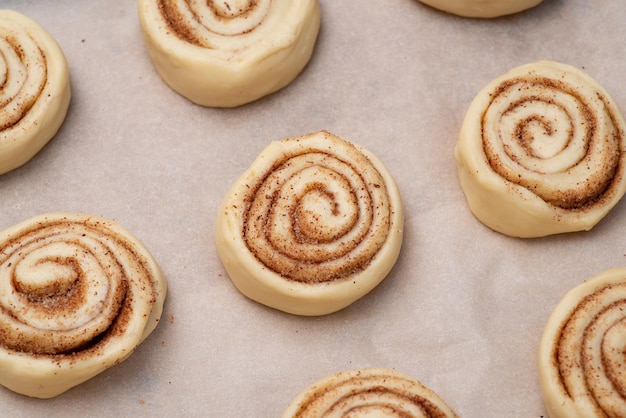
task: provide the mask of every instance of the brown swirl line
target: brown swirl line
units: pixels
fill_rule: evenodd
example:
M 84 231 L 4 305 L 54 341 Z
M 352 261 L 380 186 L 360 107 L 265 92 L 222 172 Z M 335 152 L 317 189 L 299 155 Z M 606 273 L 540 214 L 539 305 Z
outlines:
M 212 49 L 219 47 L 219 42 L 216 38 L 244 35 L 253 31 L 261 24 L 266 16 L 273 0 L 247 0 L 243 6 L 235 4 L 237 1 L 221 1 L 209 0 L 205 2 L 193 2 L 189 0 L 159 0 L 158 7 L 163 19 L 167 24 L 172 32 L 185 41 L 198 46 Z
M 60 379 L 73 379 L 73 373 L 77 373 L 77 380 L 70 387 L 123 360 L 156 326 L 160 315 L 165 294 L 165 283 L 158 267 L 145 248 L 125 231 L 110 221 L 97 217 L 69 214 L 50 214 L 25 221 L 0 234 L 0 368 L 5 362 L 22 361 L 24 355 L 37 365 L 32 372 L 45 375 L 50 367 Z M 57 389 L 53 381 L 41 394 L 33 382 L 31 396 L 48 397 Z M 1 379 L 1 383 L 11 388 L 11 379 L 7 375 L 8 382 Z M 59 382 L 59 392 L 69 389 Z
M 243 215 L 244 223 L 244 239 L 250 251 L 268 268 L 286 278 L 301 282 L 329 282 L 363 271 L 383 245 L 390 231 L 391 206 L 385 182 L 380 173 L 368 158 L 351 143 L 326 134 L 332 145 L 327 147 L 293 148 L 284 152 L 268 172 L 259 174 L 257 183 L 250 186 L 250 190 L 244 199 L 249 205 Z
M 33 106 L 43 92 L 47 78 L 48 64 L 45 56 L 37 42 L 29 32 L 19 25 L 0 20 L 0 72 L 0 130 L 5 130 L 16 125 Z
M 341 372 L 323 379 L 309 387 L 298 396 L 284 413 L 282 418 L 300 418 L 330 416 L 371 416 L 375 413 L 386 416 L 412 417 L 449 418 L 458 417 L 438 395 L 417 381 L 392 370 L 384 369 L 363 369 Z
M 619 183 L 617 174 L 623 154 L 624 133 L 608 97 L 601 92 L 569 83 L 560 79 L 529 75 L 504 81 L 491 95 L 491 99 L 482 119 L 483 145 L 486 156 L 492 169 L 507 180 L 527 189 L 554 206 L 570 210 L 579 210 L 611 198 Z
M 607 417 L 626 416 L 626 362 L 623 355 L 626 350 L 626 269 L 609 270 L 594 278 L 590 279 L 568 293 L 555 310 L 552 327 L 547 327 L 543 337 L 540 358 L 540 371 L 546 375 L 542 385 L 545 400 L 552 417 L 588 416 Z

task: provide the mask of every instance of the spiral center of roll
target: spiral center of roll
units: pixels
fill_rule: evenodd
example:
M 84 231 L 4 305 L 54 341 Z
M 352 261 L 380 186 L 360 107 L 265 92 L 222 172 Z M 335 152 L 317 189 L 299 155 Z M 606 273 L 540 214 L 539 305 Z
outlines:
M 249 12 L 256 6 L 257 2 L 256 0 L 230 0 L 226 1 L 214 0 L 208 2 L 209 7 L 212 8 L 217 16 L 228 18 L 232 18 L 236 16 L 240 16 L 244 15 Z
M 17 265 L 16 272 L 15 287 L 19 292 L 35 297 L 41 298 L 48 297 L 55 297 L 67 293 L 72 287 L 79 276 L 77 264 L 72 257 L 51 257 L 39 258 L 36 253 L 31 253 L 21 262 Z
M 241 37 L 251 32 L 263 22 L 269 10 L 272 0 L 266 0 L 159 0 L 159 6 L 163 19 L 175 35 L 187 42 L 202 47 L 216 50 L 245 49 Z
M 571 128 L 560 129 L 552 125 L 552 119 L 544 115 L 547 113 L 539 112 L 538 113 L 521 119 L 519 124 L 516 127 L 513 136 L 517 138 L 522 148 L 526 150 L 530 156 L 540 159 L 549 159 L 555 157 L 558 153 L 562 152 L 569 143 Z
M 334 171 L 315 167 L 303 171 L 289 181 L 282 190 L 289 190 L 289 194 L 281 193 L 280 199 L 277 203 L 275 211 L 291 213 L 293 232 L 298 242 L 316 244 L 329 243 L 348 233 L 358 219 L 358 206 L 355 195 L 351 191 L 347 180 Z M 289 233 L 283 227 L 281 234 Z
M 284 277 L 297 281 L 314 283 L 335 280 L 360 271 L 365 268 L 384 243 L 390 228 L 390 207 L 388 193 L 381 175 L 367 158 L 353 147 L 337 140 L 333 145 L 331 153 L 317 149 L 300 150 L 294 154 L 283 154 L 284 159 L 276 162 L 265 175 L 261 175 L 260 184 L 250 188 L 249 207 L 245 216 L 244 236 L 249 249 L 264 265 Z
M 109 328 L 117 316 L 126 294 L 127 286 L 123 270 L 113 256 L 111 248 L 88 229 L 81 232 L 57 232 L 53 226 L 36 231 L 41 235 L 25 234 L 10 247 L 0 248 L 0 301 L 0 344 L 17 351 L 52 354 L 64 353 L 86 345 Z
M 570 85 L 564 81 L 538 77 L 527 79 L 515 79 L 505 82 L 491 95 L 492 99 L 483 117 L 483 149 L 493 170 L 509 181 L 527 189 L 549 203 L 565 209 L 583 208 L 597 201 L 613 179 L 620 159 L 620 146 L 612 118 L 601 95 L 594 91 Z

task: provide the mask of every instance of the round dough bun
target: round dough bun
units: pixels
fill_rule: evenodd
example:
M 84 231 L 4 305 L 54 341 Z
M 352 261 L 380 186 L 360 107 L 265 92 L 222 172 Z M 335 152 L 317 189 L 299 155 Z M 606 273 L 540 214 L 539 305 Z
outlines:
M 545 404 L 551 418 L 597 418 L 626 416 L 626 364 L 624 360 L 626 345 L 626 267 L 607 270 L 586 280 L 569 291 L 559 302 L 548 319 L 541 339 L 539 351 L 539 373 L 541 388 Z
M 65 119 L 71 98 L 69 72 L 65 56 L 57 43 L 45 29 L 32 19 L 12 10 L 0 10 L 0 65 L 3 69 L 0 73 L 0 166 L 0 175 L 21 166 L 30 160 L 55 136 Z
M 0 232 L 0 384 L 18 393 L 37 398 L 50 398 L 60 394 L 126 359 L 155 328 L 161 315 L 166 294 L 166 283 L 158 265 L 144 246 L 118 223 L 97 216 L 69 213 L 50 213 L 33 217 Z
M 462 124 L 455 152 L 460 183 L 472 213 L 487 226 L 506 235 L 517 237 L 537 237 L 560 233 L 588 230 L 594 226 L 620 201 L 626 190 L 626 147 L 625 134 L 626 124 L 619 108 L 608 92 L 586 73 L 570 65 L 548 61 L 543 61 L 514 68 L 491 82 L 473 99 Z
M 265 148 L 249 168 L 234 184 L 219 207 L 216 226 L 217 251 L 231 280 L 244 295 L 267 306 L 298 315 L 323 315 L 342 309 L 368 293 L 382 281 L 395 264 L 401 247 L 403 228 L 403 214 L 400 195 L 394 180 L 380 160 L 370 152 L 361 147 L 327 132 L 322 132 L 273 142 Z
M 282 418 L 357 417 L 422 417 L 457 418 L 456 413 L 434 392 L 418 381 L 394 370 L 381 368 L 367 368 L 339 372 L 319 380 L 300 393 L 283 413 Z
M 418 0 L 423 3 L 443 11 L 464 17 L 477 18 L 492 18 L 517 13 L 528 9 L 534 7 L 539 4 L 543 0 Z
M 197 104 L 209 107 L 235 107 L 251 102 L 285 87 L 299 75 L 310 59 L 314 49 L 320 25 L 321 14 L 318 0 L 238 0 L 194 2 L 155 0 L 138 0 L 140 22 L 147 50 L 161 78 L 175 91 Z

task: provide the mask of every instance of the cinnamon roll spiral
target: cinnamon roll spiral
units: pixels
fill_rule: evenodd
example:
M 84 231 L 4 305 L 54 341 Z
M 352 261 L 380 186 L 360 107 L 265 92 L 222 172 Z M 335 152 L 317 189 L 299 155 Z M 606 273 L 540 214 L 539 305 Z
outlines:
M 619 108 L 607 92 L 586 73 L 568 65 L 544 61 L 518 67 L 489 83 L 476 97 L 469 108 L 461 128 L 456 153 L 460 182 L 472 212 L 483 223 L 495 230 L 511 236 L 530 237 L 591 229 L 617 204 L 626 190 L 625 167 L 626 163 L 624 118 Z
M 71 96 L 68 67 L 63 53 L 54 39 L 35 21 L 17 12 L 9 10 L 0 10 L 0 175 L 27 163 L 55 135 L 65 119 Z
M 617 268 L 605 271 L 587 280 L 568 292 L 558 304 L 547 321 L 541 341 L 539 352 L 539 369 L 542 392 L 546 406 L 551 418 L 602 417 L 626 417 L 626 364 L 624 357 L 626 346 L 626 268 Z
M 318 34 L 321 14 L 318 0 L 232 0 L 222 1 L 210 0 L 202 2 L 195 0 L 138 0 L 140 21 L 147 49 L 160 76 L 176 92 L 198 104 L 211 107 L 233 107 L 245 104 L 281 89 L 293 81 L 310 60 Z
M 14 391 L 31 397 L 46 398 L 54 397 L 122 361 L 155 329 L 160 318 L 166 291 L 166 284 L 159 267 L 146 248 L 126 230 L 116 223 L 99 217 L 80 214 L 52 213 L 37 216 L 20 223 L 0 233 L 0 384 Z
M 380 368 L 343 371 L 322 379 L 307 388 L 296 397 L 283 414 L 281 418 L 356 417 L 365 416 L 394 417 L 455 418 L 456 414 L 437 394 L 419 382 L 394 370 Z
M 464 17 L 477 18 L 492 18 L 517 13 L 529 9 L 538 5 L 543 0 L 418 0 L 423 3 L 443 11 Z
M 249 169 L 241 176 L 225 197 L 219 209 L 216 227 L 217 250 L 230 277 L 240 291 L 252 299 L 283 311 L 303 315 L 321 315 L 341 309 L 368 293 L 388 274 L 397 259 L 402 241 L 403 215 L 400 197 L 394 180 L 378 158 L 365 149 L 326 132 L 273 142 L 265 148 Z

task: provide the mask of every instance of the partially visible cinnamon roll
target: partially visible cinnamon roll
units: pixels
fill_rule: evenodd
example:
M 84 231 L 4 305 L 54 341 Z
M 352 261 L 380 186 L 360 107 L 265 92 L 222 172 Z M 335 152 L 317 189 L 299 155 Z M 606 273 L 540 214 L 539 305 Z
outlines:
M 539 347 L 539 374 L 544 401 L 551 418 L 602 417 L 626 417 L 626 361 L 624 357 L 626 350 L 626 268 L 617 268 L 605 271 L 585 281 L 568 292 L 557 305 L 547 321 Z
M 569 65 L 547 61 L 518 66 L 489 83 L 473 100 L 463 122 L 455 152 L 460 182 L 472 212 L 483 223 L 493 229 L 507 235 L 519 237 L 535 237 L 553 234 L 591 229 L 617 204 L 626 191 L 626 162 L 625 121 L 620 109 L 608 93 L 586 73 Z
M 56 396 L 126 359 L 135 349 L 156 327 L 160 318 L 166 293 L 166 283 L 158 265 L 145 247 L 125 229 L 113 221 L 90 215 L 64 213 L 52 213 L 36 216 L 0 232 L 0 384 L 14 391 L 31 397 L 48 398 Z
M 0 10 L 0 175 L 26 163 L 54 137 L 65 119 L 71 96 L 68 67 L 63 53 L 59 46 L 46 30 L 35 21 L 17 12 L 9 10 Z
M 318 34 L 321 15 L 318 0 L 230 0 L 224 1 L 210 0 L 203 2 L 188 0 L 138 0 L 140 21 L 147 49 L 160 76 L 175 91 L 197 104 L 212 107 L 235 107 L 251 102 L 285 87 L 295 79 L 310 60 Z
M 292 402 L 283 414 L 281 418 L 356 417 L 413 417 L 436 418 L 457 418 L 456 414 L 438 395 L 418 381 L 391 369 L 374 368 L 343 371 L 324 378 L 313 384 L 300 393 Z
M 217 251 L 232 281 L 243 294 L 256 301 L 286 312 L 302 315 L 321 315 L 340 310 L 363 296 L 379 284 L 392 268 L 399 254 L 403 229 L 403 214 L 400 196 L 394 179 L 377 157 L 363 148 L 329 133 L 323 132 L 273 142 L 263 150 L 247 171 L 236 181 L 219 207 L 216 226 Z
M 517 13 L 532 8 L 539 4 L 543 0 L 418 0 L 423 3 L 443 11 L 464 17 L 477 18 L 492 18 Z

